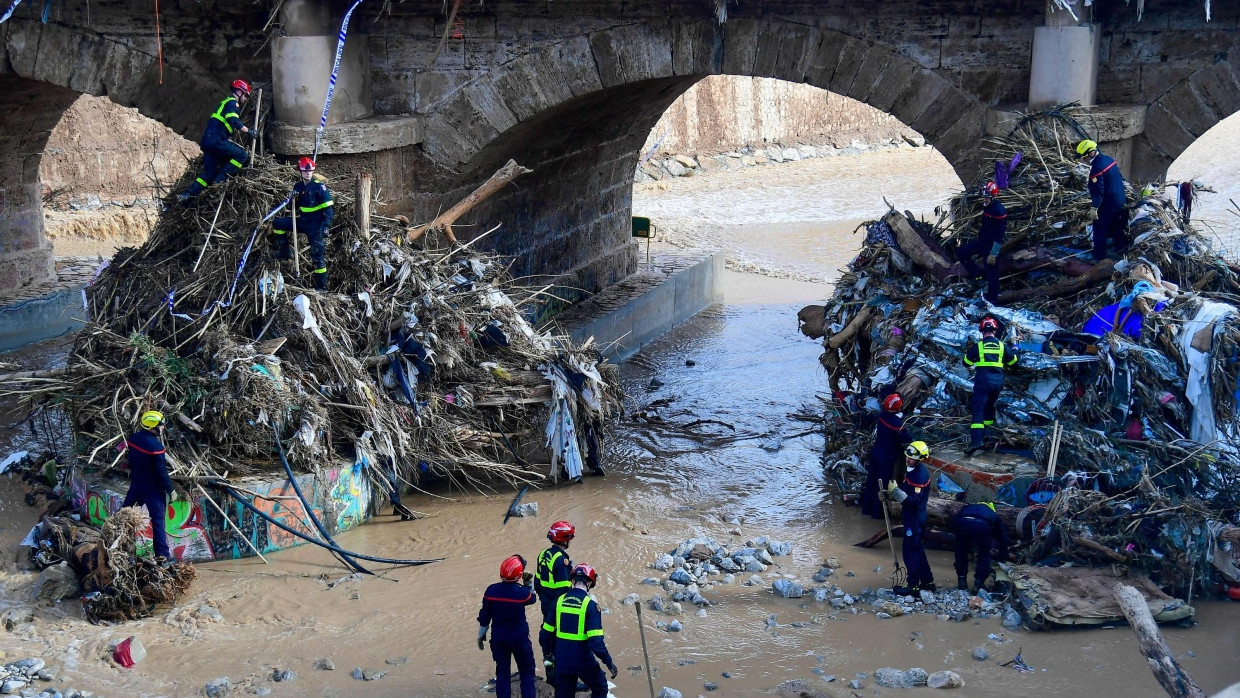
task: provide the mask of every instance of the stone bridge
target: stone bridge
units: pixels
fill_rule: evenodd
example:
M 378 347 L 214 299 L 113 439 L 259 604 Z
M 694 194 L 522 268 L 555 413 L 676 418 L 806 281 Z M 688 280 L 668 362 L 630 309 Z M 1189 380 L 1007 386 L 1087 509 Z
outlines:
M 634 272 L 637 256 L 630 238 L 631 182 L 644 140 L 664 109 L 694 82 L 711 73 L 762 76 L 812 84 L 862 101 L 901 119 L 939 149 L 967 183 L 982 162 L 978 143 L 1012 108 L 1074 100 L 1093 107 L 1095 137 L 1119 157 L 1131 179 L 1156 179 L 1196 137 L 1240 107 L 1240 66 L 1231 66 L 1240 26 L 1240 3 L 1216 3 L 1208 23 L 1202 0 L 1148 0 L 1142 17 L 1122 0 L 1096 0 L 1079 21 L 1039 0 L 891 0 L 863 3 L 846 0 L 732 0 L 722 17 L 714 0 L 588 0 L 460 2 L 366 0 L 354 14 L 332 113 L 323 140 L 323 156 L 373 170 L 390 208 L 425 220 L 511 157 L 534 171 L 471 215 L 477 226 L 504 223 L 485 243 L 518 259 L 515 274 L 544 274 L 591 293 Z M 44 23 L 41 4 L 28 2 L 0 27 L 0 238 L 0 292 L 49 277 L 51 252 L 42 234 L 38 161 L 48 134 L 76 93 L 106 95 L 194 139 L 231 78 L 244 76 L 275 93 L 274 149 L 292 155 L 310 150 L 343 12 L 342 0 L 285 0 L 273 14 L 272 3 L 172 2 L 160 7 L 161 44 L 156 43 L 153 5 L 133 0 L 57 3 Z

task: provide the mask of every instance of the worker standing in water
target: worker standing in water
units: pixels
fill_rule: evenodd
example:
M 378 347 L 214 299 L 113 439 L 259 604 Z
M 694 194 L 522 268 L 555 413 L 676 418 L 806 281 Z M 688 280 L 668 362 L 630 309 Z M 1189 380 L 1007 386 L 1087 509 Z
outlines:
M 930 475 L 925 463 L 930 458 L 930 450 L 924 441 L 914 441 L 906 449 L 906 470 L 904 479 L 897 488 L 894 480 L 889 486 L 889 493 L 894 500 L 901 504 L 901 514 L 904 531 L 902 551 L 908 577 L 906 586 L 895 586 L 892 591 L 897 595 L 915 595 L 923 590 L 932 592 L 937 590 L 924 548 L 924 538 L 926 530 Z
M 533 575 L 525 571 L 525 560 L 519 555 L 513 555 L 504 560 L 500 567 L 500 582 L 492 584 L 486 589 L 477 619 L 479 624 L 477 643 L 479 650 L 483 650 L 488 628 L 491 628 L 491 650 L 496 668 L 495 695 L 499 698 L 511 698 L 511 668 L 514 659 L 520 676 L 520 698 L 535 698 L 535 666 L 525 609 L 538 600 L 532 589 Z

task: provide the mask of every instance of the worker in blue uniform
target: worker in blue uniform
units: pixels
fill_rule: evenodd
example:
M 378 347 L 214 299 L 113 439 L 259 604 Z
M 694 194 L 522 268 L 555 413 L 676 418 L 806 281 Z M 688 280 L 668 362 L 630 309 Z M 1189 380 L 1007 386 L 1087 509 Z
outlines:
M 959 247 L 956 251 L 956 257 L 973 279 L 984 275 L 987 284 L 984 298 L 992 304 L 998 304 L 1000 278 L 998 260 L 1006 232 L 1007 218 L 1006 208 L 997 196 L 999 190 L 995 182 L 991 181 L 983 185 L 981 189 L 984 205 L 978 236 L 975 240 Z M 978 256 L 983 257 L 985 262 L 984 269 L 978 267 L 973 258 Z
M 913 440 L 904 427 L 900 412 L 903 408 L 902 397 L 897 393 L 892 393 L 883 400 L 882 405 L 883 412 L 879 415 L 874 443 L 868 457 L 866 478 L 861 497 L 861 513 L 875 519 L 883 519 L 883 503 L 880 498 L 881 493 L 892 479 L 905 446 Z
M 139 505 L 146 507 L 150 518 L 154 553 L 157 562 L 167 564 L 172 560 L 166 534 L 167 501 L 169 497 L 174 495 L 175 491 L 168 472 L 165 449 L 159 438 L 165 421 L 162 412 L 152 410 L 144 413 L 140 420 L 141 428 L 125 440 L 131 483 L 122 504 L 122 508 Z
M 1100 261 L 1106 256 L 1109 238 L 1118 252 L 1124 250 L 1129 244 L 1128 231 L 1129 221 L 1123 177 L 1114 159 L 1097 151 L 1097 143 L 1091 140 L 1082 140 L 1075 149 L 1082 160 L 1090 164 L 1088 187 L 1091 199 L 1091 212 L 1093 245 L 1092 254 L 1095 261 Z
M 579 680 L 589 688 L 591 698 L 605 698 L 608 694 L 607 679 L 595 658 L 602 661 L 613 680 L 619 674 L 605 643 L 598 604 L 587 594 L 597 582 L 597 572 L 590 565 L 577 565 L 571 573 L 572 587 L 557 601 L 552 628 L 555 634 L 555 698 L 574 698 Z
M 903 530 L 902 553 L 908 576 L 906 586 L 895 586 L 892 591 L 898 595 L 915 595 L 924 590 L 933 592 L 937 590 L 924 548 L 929 494 L 930 475 L 925 463 L 930 458 L 930 450 L 924 441 L 913 441 L 905 450 L 905 477 L 898 487 L 894 481 L 888 486 L 889 495 L 901 505 L 901 515 Z
M 995 319 L 986 316 L 981 322 L 979 327 L 983 339 L 967 346 L 963 359 L 965 365 L 975 370 L 973 390 L 970 406 L 972 417 L 970 428 L 970 444 L 965 454 L 971 455 L 982 448 L 989 427 L 993 425 L 996 414 L 996 403 L 1002 389 L 1005 370 L 1015 364 L 1019 358 L 1015 349 L 996 337 L 999 325 Z
M 208 119 L 200 143 L 203 154 L 203 171 L 185 191 L 177 196 L 182 205 L 187 203 L 213 183 L 221 182 L 235 174 L 249 162 L 249 155 L 245 149 L 231 140 L 232 136 L 237 133 L 252 137 L 251 130 L 240 121 L 241 106 L 249 99 L 251 88 L 247 81 L 239 79 L 232 82 L 229 96 L 223 99 Z
M 554 630 L 554 613 L 558 599 L 570 589 L 572 584 L 570 579 L 573 566 L 567 550 L 575 535 L 575 528 L 570 522 L 561 520 L 553 523 L 548 530 L 547 537 L 552 545 L 538 555 L 535 580 L 535 589 L 539 598 L 543 621 L 541 625 L 538 640 L 543 659 L 548 684 L 554 684 L 555 671 L 554 664 L 555 635 Z
M 489 625 L 491 629 L 490 647 L 496 667 L 495 695 L 499 698 L 511 698 L 511 669 L 514 658 L 519 675 L 521 698 L 535 698 L 535 666 L 525 608 L 536 603 L 536 596 L 532 589 L 533 575 L 525 571 L 526 563 L 520 555 L 512 555 L 500 564 L 500 582 L 489 585 L 484 593 L 482 605 L 477 618 L 479 625 L 477 643 L 479 650 L 483 650 Z
M 1001 561 L 1005 560 L 1010 542 L 1003 524 L 996 512 L 994 502 L 983 502 L 966 505 L 953 519 L 952 530 L 956 540 L 955 567 L 958 578 L 957 589 L 968 590 L 967 577 L 970 553 L 975 551 L 977 558 L 973 594 L 978 593 L 992 573 L 992 546 L 995 550 L 995 558 Z
M 324 179 L 316 174 L 316 162 L 308 157 L 302 157 L 297 164 L 301 180 L 294 186 L 292 197 L 293 212 L 297 220 L 297 231 L 306 235 L 310 244 L 313 272 L 313 285 L 316 290 L 327 291 L 327 277 L 326 247 L 329 229 L 334 217 L 334 201 Z M 273 218 L 272 231 L 277 241 L 277 258 L 288 259 L 293 258 L 291 245 L 298 242 L 290 239 L 293 228 L 293 216 Z

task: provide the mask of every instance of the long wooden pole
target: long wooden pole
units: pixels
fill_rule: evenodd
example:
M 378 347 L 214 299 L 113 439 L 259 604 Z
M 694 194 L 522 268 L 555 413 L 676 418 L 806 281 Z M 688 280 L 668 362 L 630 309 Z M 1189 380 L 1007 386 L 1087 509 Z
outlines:
M 254 124 L 250 136 L 250 160 L 253 161 L 256 149 L 258 138 L 258 127 L 262 100 L 263 90 L 260 88 L 257 93 L 254 110 Z
M 640 598 L 634 606 L 636 610 L 643 653 L 650 697 L 655 698 L 655 693 L 653 687 L 653 683 L 652 670 L 649 658 L 641 610 L 641 603 Z
M 355 199 L 357 223 L 362 235 L 365 240 L 370 241 L 370 211 L 372 184 L 372 174 L 363 172 L 358 174 L 356 184 Z
M 1113 595 L 1138 638 L 1141 651 L 1156 679 L 1169 696 L 1176 698 L 1206 698 L 1206 694 L 1177 663 L 1157 626 L 1143 595 L 1135 587 L 1120 584 L 1116 588 Z
M 291 241 L 294 253 L 294 278 L 300 278 L 299 249 L 299 243 L 297 235 L 297 198 L 295 194 L 291 201 L 291 209 L 290 211 L 292 224 L 291 225 Z

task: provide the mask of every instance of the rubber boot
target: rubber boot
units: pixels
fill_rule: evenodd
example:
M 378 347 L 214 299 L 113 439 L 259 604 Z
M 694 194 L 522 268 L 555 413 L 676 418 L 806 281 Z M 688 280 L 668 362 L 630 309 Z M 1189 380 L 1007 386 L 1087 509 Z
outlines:
M 313 287 L 316 291 L 326 292 L 328 284 L 327 272 L 315 272 L 312 279 Z
M 286 232 L 282 234 L 273 234 L 276 238 L 276 259 L 281 260 L 289 260 L 293 259 L 289 237 L 292 233 Z
M 958 576 L 958 581 L 957 590 L 968 590 L 967 576 Z

